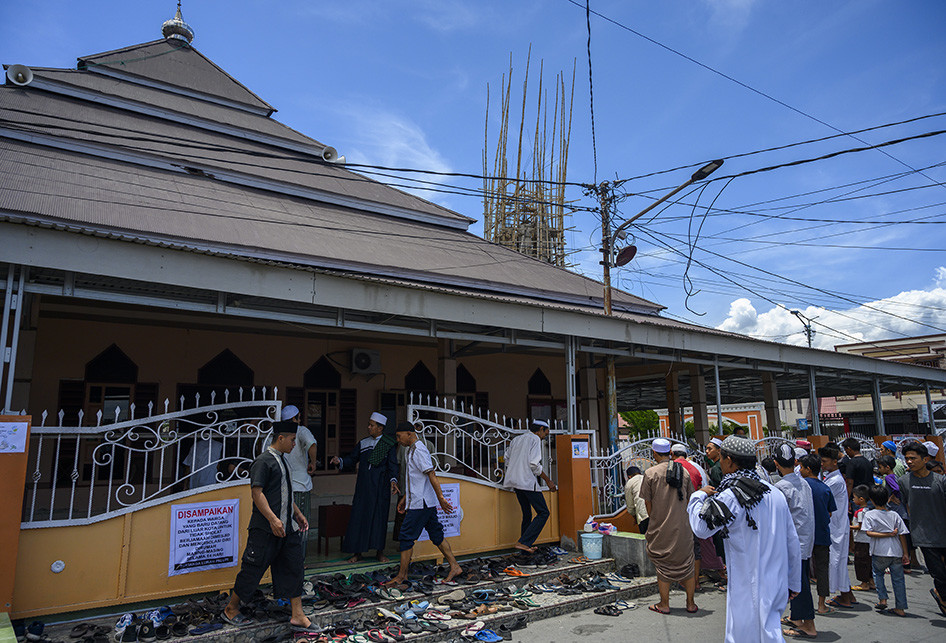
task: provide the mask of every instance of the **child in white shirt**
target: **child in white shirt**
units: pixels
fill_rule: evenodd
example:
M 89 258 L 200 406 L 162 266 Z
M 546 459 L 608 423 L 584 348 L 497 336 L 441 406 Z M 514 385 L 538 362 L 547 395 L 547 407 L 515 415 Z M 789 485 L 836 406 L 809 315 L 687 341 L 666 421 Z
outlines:
M 870 537 L 870 551 L 874 581 L 878 595 L 878 602 L 875 606 L 876 610 L 903 617 L 907 606 L 903 565 L 909 563 L 905 536 L 909 531 L 902 519 L 896 512 L 888 509 L 889 492 L 884 485 L 873 485 L 870 490 L 870 499 L 876 508 L 866 512 L 860 526 L 860 531 Z M 884 572 L 889 568 L 895 597 L 895 609 L 888 611 Z

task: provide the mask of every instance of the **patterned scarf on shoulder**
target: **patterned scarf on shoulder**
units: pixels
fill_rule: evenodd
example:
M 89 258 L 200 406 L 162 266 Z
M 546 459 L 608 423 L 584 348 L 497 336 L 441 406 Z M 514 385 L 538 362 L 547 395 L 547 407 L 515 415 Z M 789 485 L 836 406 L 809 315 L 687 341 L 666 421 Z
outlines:
M 728 526 L 735 517 L 725 504 L 718 500 L 718 495 L 727 489 L 731 489 L 739 505 L 746 509 L 746 520 L 750 528 L 757 531 L 758 527 L 749 511 L 757 505 L 771 488 L 762 481 L 758 473 L 753 469 L 740 469 L 733 473 L 724 476 L 713 497 L 708 499 L 701 510 L 700 516 L 711 529 L 722 527 L 721 534 L 723 538 L 728 537 Z

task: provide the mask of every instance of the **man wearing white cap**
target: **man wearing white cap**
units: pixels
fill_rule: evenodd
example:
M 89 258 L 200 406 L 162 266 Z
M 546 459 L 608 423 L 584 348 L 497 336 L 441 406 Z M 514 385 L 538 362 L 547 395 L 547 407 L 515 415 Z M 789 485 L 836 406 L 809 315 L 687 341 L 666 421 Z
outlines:
M 391 500 L 391 495 L 399 492 L 397 482 L 399 470 L 396 454 L 395 426 L 386 431 L 387 417 L 375 411 L 370 417 L 368 424 L 369 436 L 357 443 L 351 453 L 343 458 L 333 457 L 330 464 L 339 466 L 339 470 L 358 467 L 355 491 L 352 502 L 351 515 L 346 533 L 342 543 L 342 551 L 353 553 L 348 562 L 360 562 L 362 552 L 376 549 L 378 562 L 389 562 L 384 553 Z
M 504 487 L 514 490 L 522 512 L 521 537 L 515 545 L 516 549 L 531 553 L 535 551 L 534 544 L 548 520 L 550 513 L 539 484 L 540 479 L 545 482 L 550 491 L 556 491 L 557 487 L 542 469 L 541 441 L 549 435 L 550 430 L 548 422 L 541 420 L 533 420 L 530 431 L 519 435 L 511 440 L 504 454 L 505 466 Z M 532 517 L 532 509 L 535 509 L 536 515 Z
M 671 459 L 671 445 L 668 439 L 658 438 L 652 442 L 653 457 L 657 464 L 647 469 L 641 488 L 641 496 L 645 502 L 649 517 L 648 529 L 645 535 L 647 552 L 656 569 L 660 602 L 650 606 L 650 610 L 663 614 L 670 613 L 669 592 L 672 583 L 677 582 L 683 585 L 686 595 L 686 611 L 694 614 L 698 609 L 694 601 L 696 581 L 694 577 L 694 536 L 689 524 L 686 509 L 686 500 L 694 490 L 689 474 L 681 464 Z
M 301 413 L 295 405 L 287 405 L 281 409 L 281 420 L 294 422 L 297 426 L 295 446 L 286 457 L 292 481 L 293 493 L 293 500 L 307 520 L 310 520 L 310 502 L 312 485 L 312 476 L 316 472 L 317 450 L 317 441 L 309 429 L 301 424 Z M 302 539 L 303 559 L 305 558 L 307 546 L 307 538 Z
M 720 447 L 723 441 L 717 437 L 713 437 L 706 446 L 705 452 L 708 459 L 713 463 L 708 472 L 709 482 L 713 486 L 718 485 L 722 478 L 720 466 Z
M 935 473 L 944 474 L 944 471 L 942 463 L 935 459 L 939 451 L 939 447 L 932 441 L 926 441 L 922 443 L 927 449 L 929 459 L 926 464 L 927 469 Z

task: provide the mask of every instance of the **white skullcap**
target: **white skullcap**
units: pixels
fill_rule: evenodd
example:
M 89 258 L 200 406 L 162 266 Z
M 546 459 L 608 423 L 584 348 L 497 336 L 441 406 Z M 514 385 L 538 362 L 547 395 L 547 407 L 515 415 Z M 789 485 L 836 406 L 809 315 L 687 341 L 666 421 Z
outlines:
M 800 447 L 796 447 L 795 450 L 795 455 L 796 459 L 799 459 L 808 455 L 808 453 L 804 448 Z
M 653 441 L 652 446 L 654 452 L 664 454 L 670 452 L 671 448 L 671 443 L 666 439 L 662 438 L 658 438 Z
M 687 452 L 686 446 L 680 443 L 673 443 L 671 447 L 671 453 L 680 453 L 685 455 Z
M 721 447 L 723 443 L 723 442 L 719 437 L 714 437 L 710 439 L 710 443 L 716 445 L 717 447 Z
M 296 406 L 292 405 L 288 405 L 282 408 L 281 413 L 280 419 L 283 421 L 287 421 L 292 419 L 299 415 L 300 411 Z
M 922 443 L 926 448 L 930 457 L 935 457 L 939 451 L 939 447 L 931 441 L 926 441 Z
M 534 419 L 531 423 L 535 426 L 538 426 L 546 428 L 549 428 L 549 424 L 547 421 L 543 420 Z
M 378 412 L 373 412 L 370 417 L 370 420 L 374 421 L 382 426 L 386 426 L 387 419 L 384 415 Z

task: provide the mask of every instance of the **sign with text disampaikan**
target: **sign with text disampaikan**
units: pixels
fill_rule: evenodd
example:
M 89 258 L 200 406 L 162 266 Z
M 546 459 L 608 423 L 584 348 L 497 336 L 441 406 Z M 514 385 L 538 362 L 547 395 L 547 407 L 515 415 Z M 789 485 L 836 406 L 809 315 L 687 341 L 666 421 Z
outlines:
M 169 566 L 169 576 L 233 566 L 237 566 L 240 542 L 238 533 L 239 519 L 239 499 L 229 499 L 221 501 L 178 505 L 172 505 Z

